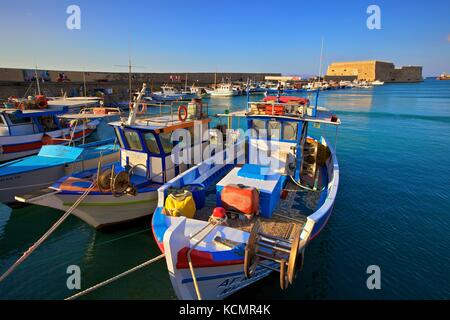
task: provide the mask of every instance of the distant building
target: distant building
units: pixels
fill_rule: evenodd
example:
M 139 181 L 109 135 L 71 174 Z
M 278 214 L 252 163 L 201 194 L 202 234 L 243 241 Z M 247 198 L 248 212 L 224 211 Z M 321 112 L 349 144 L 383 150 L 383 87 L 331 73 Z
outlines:
M 331 63 L 328 68 L 325 78 L 329 80 L 348 80 L 355 79 L 363 81 L 372 81 L 377 80 L 385 82 L 419 82 L 423 80 L 422 75 L 422 66 L 406 66 L 396 69 L 393 63 L 374 60 L 369 61 L 361 61 L 339 62 Z

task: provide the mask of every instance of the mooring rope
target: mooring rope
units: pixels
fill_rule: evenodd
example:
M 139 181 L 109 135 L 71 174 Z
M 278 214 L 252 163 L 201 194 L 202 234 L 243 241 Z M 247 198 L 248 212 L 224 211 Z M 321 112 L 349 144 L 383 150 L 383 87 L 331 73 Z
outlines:
M 162 254 L 145 262 L 122 273 L 97 284 L 86 289 L 65 299 L 66 300 L 73 300 L 91 292 L 112 282 L 117 280 L 127 275 L 144 267 L 160 260 L 165 257 L 165 254 Z
M 109 244 L 114 242 L 117 241 L 131 237 L 144 232 L 148 232 L 152 228 L 147 228 L 136 232 L 134 232 L 121 236 L 92 245 L 92 248 L 97 248 L 103 245 Z M 47 261 L 52 260 L 70 255 L 74 254 L 72 253 L 82 252 L 87 249 L 83 248 L 79 248 L 81 249 L 71 250 L 70 251 L 57 255 L 52 255 L 51 257 L 47 257 L 34 262 L 29 264 L 28 266 L 31 266 L 38 265 Z M 65 261 L 64 263 L 55 266 L 59 266 L 65 264 Z M 71 258 L 69 256 L 69 259 L 74 259 L 73 257 Z
M 23 254 L 6 272 L 2 274 L 0 278 L 0 282 L 4 280 L 8 276 L 25 260 L 54 232 L 57 228 L 75 209 L 79 205 L 95 186 L 97 184 L 92 183 L 90 187 L 82 194 L 66 212 L 47 232 L 26 251 Z

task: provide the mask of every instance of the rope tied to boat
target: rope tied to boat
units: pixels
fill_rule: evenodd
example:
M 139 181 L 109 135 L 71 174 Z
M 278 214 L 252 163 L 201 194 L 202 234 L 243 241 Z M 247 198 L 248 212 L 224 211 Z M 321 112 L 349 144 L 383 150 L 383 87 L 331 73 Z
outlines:
M 149 260 L 141 264 L 130 269 L 115 276 L 97 284 L 86 289 L 78 293 L 68 297 L 64 300 L 73 300 L 77 298 L 87 294 L 93 291 L 119 279 L 127 275 L 144 267 L 160 260 L 165 257 L 165 254 L 162 254 Z
M 30 247 L 25 251 L 22 255 L 7 271 L 2 274 L 0 278 L 0 283 L 7 277 L 24 261 L 53 233 L 76 208 L 86 197 L 90 192 L 96 185 L 94 181 L 90 186 L 72 205 L 55 224 L 53 224 L 51 228 L 40 238 Z
M 197 236 L 207 229 L 208 227 L 212 226 L 212 228 L 205 233 L 188 251 L 187 254 L 188 263 L 191 274 L 193 281 L 193 283 L 198 300 L 202 300 L 200 289 L 198 285 L 194 267 L 191 256 L 193 250 L 218 226 L 226 222 L 226 218 L 215 218 L 211 216 L 207 224 L 200 229 L 191 236 L 190 235 L 190 240 L 194 239 Z

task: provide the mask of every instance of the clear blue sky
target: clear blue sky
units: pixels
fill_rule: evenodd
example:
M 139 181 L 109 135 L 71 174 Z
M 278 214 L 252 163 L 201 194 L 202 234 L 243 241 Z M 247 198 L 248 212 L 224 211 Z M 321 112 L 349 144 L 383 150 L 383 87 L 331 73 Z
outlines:
M 128 39 L 130 38 L 133 64 L 146 67 L 135 70 L 143 72 L 204 72 L 209 71 L 280 72 L 286 74 L 318 74 L 321 37 L 324 36 L 324 70 L 331 61 L 376 59 L 393 62 L 397 65 L 423 65 L 425 76 L 450 72 L 450 0 L 404 1 L 380 0 L 310 1 L 295 0 L 245 1 L 199 1 L 195 0 L 185 1 L 60 0 L 16 0 L 0 3 L 0 67 L 32 67 L 36 64 L 43 69 L 127 71 L 115 65 L 126 65 L 128 58 Z M 76 3 L 81 9 L 81 30 L 67 30 L 66 25 L 66 7 Z M 381 30 L 369 30 L 366 26 L 367 6 L 375 3 L 381 7 Z

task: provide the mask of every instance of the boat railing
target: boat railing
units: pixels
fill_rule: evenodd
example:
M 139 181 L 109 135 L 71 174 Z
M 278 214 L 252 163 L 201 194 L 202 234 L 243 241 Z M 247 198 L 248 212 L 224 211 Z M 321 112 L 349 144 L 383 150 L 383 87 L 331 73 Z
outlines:
M 267 101 L 261 102 L 260 100 L 256 102 L 248 102 L 248 114 L 253 115 L 257 115 L 261 114 L 268 115 L 285 115 L 299 117 L 303 117 L 308 114 L 308 110 L 309 106 L 308 104 L 292 103 L 284 103 L 273 101 Z
M 174 101 L 169 104 L 165 103 L 145 102 L 141 102 L 139 105 L 138 115 L 137 119 L 142 120 L 143 117 L 152 116 L 165 116 L 170 115 L 172 118 L 179 113 L 179 109 L 183 104 L 187 109 L 191 103 L 195 103 L 197 102 L 178 101 Z M 201 102 L 202 113 L 209 115 L 209 103 Z M 157 112 L 151 112 L 156 111 Z

